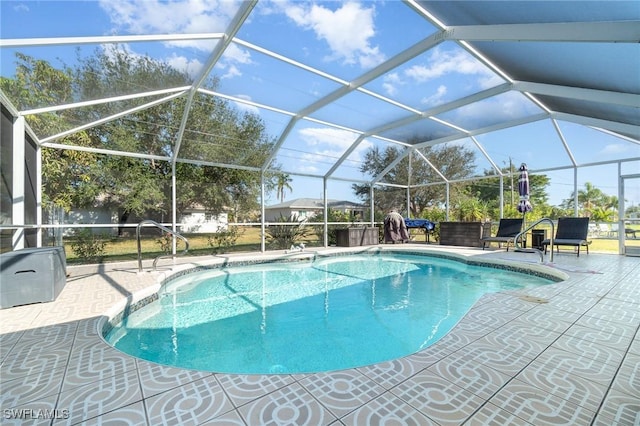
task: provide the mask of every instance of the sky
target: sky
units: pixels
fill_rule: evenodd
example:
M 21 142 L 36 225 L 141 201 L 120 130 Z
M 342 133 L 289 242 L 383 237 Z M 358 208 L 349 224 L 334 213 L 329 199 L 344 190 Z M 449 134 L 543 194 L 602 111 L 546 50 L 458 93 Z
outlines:
M 231 43 L 211 72 L 220 79 L 218 93 L 250 103 L 232 102 L 240 109 L 259 114 L 271 135 L 278 138 L 290 123 L 291 115 L 339 88 L 342 82 L 353 80 L 435 32 L 435 28 L 400 1 L 326 2 L 260 1 L 236 36 L 243 43 Z M 322 179 L 306 177 L 325 174 L 353 143 L 358 133 L 407 116 L 407 109 L 379 98 L 391 99 L 405 106 L 421 111 L 500 85 L 504 80 L 454 42 L 446 41 L 366 84 L 364 88 L 377 94 L 378 98 L 362 92 L 353 92 L 311 114 L 312 120 L 301 120 L 294 125 L 275 159 L 293 179 L 285 200 L 303 197 L 323 198 Z M 4 1 L 0 2 L 2 39 L 140 34 L 213 33 L 224 31 L 237 10 L 237 2 L 190 0 L 170 2 L 156 0 L 134 1 L 114 0 L 92 1 Z M 456 141 L 475 152 L 477 160 L 475 174 L 480 175 L 492 165 L 476 145 L 477 141 L 498 167 L 526 163 L 531 171 L 561 167 L 570 164 L 567 151 L 549 119 L 520 126 Z M 441 114 L 437 118 L 465 129 L 487 126 L 503 120 L 528 117 L 543 111 L 518 92 L 509 92 Z M 560 130 L 572 154 L 580 164 L 640 157 L 640 145 L 576 124 L 559 122 Z M 211 40 L 124 43 L 120 47 L 136 55 L 149 55 L 195 77 L 200 75 L 216 42 Z M 102 45 L 89 45 L 21 48 L 17 50 L 50 61 L 55 66 L 75 63 L 77 55 L 89 55 Z M 375 146 L 382 148 L 393 144 L 385 139 L 367 137 L 332 175 L 342 179 L 366 179 L 360 171 L 365 151 Z M 617 195 L 617 165 L 583 168 L 578 174 L 579 190 L 588 181 L 610 195 Z M 457 132 L 453 128 L 436 121 L 427 120 L 417 124 L 381 132 L 386 139 L 398 140 L 417 134 L 441 137 Z M 558 205 L 573 192 L 573 170 L 559 171 L 545 171 L 551 178 L 550 203 Z M 330 180 L 328 184 L 329 198 L 357 201 L 348 181 Z M 11 77 L 15 69 L 14 48 L 2 48 L 0 52 L 2 76 Z M 626 182 L 625 195 L 630 205 L 640 205 L 640 178 Z M 263 53 L 260 49 L 266 49 L 317 71 L 298 68 Z M 640 162 L 623 164 L 622 174 L 640 174 Z M 273 193 L 267 204 L 277 202 Z

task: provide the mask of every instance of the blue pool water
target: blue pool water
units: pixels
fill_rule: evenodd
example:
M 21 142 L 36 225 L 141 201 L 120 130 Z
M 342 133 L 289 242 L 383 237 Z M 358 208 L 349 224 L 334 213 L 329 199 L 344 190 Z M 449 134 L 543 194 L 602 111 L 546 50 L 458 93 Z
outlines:
M 106 340 L 120 350 L 137 357 L 163 364 L 198 370 L 245 374 L 294 373 L 327 371 L 357 367 L 409 355 L 434 343 L 448 332 L 484 293 L 552 283 L 549 279 L 506 270 L 475 266 L 452 260 L 413 254 L 386 254 L 338 256 L 312 262 L 270 263 L 250 266 L 215 269 L 189 274 L 171 281 L 161 289 L 159 299 L 132 313 L 108 333 Z

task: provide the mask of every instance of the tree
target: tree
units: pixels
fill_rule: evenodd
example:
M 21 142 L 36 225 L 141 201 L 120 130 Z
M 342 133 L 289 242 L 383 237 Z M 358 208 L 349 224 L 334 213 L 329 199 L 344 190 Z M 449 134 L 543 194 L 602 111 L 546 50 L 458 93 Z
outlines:
M 292 180 L 289 174 L 279 173 L 276 178 L 277 179 L 276 184 L 277 196 L 281 203 L 284 202 L 284 198 L 285 188 L 292 192 L 292 188 L 289 184 Z
M 471 182 L 468 186 L 468 192 L 473 195 L 486 204 L 491 217 L 495 220 L 499 218 L 500 207 L 499 203 L 500 199 L 500 178 L 497 176 L 478 180 Z M 529 174 L 530 201 L 534 208 L 533 216 L 538 216 L 537 213 L 545 211 L 548 204 L 548 199 L 547 188 L 550 182 L 550 178 L 546 175 L 538 174 Z M 512 179 L 504 179 L 504 197 L 505 204 L 503 209 L 505 217 L 516 217 L 522 215 L 515 210 L 519 197 L 517 183 L 519 175 L 517 171 L 513 180 L 515 188 L 511 188 Z M 510 197 L 507 196 L 507 191 L 515 191 L 514 203 L 512 205 Z M 495 176 L 494 170 L 484 170 L 484 176 Z M 509 166 L 502 169 L 503 173 L 510 173 Z
M 419 150 L 439 171 L 449 179 L 454 180 L 462 179 L 470 176 L 475 167 L 475 153 L 459 145 L 447 145 L 423 148 Z M 382 180 L 386 183 L 397 185 L 419 185 L 436 182 L 442 182 L 442 179 L 433 168 L 418 156 L 411 159 L 411 176 L 409 176 L 409 155 L 400 161 Z M 421 217 L 423 210 L 442 205 L 445 201 L 445 184 L 426 186 L 418 186 L 411 189 L 410 209 L 413 217 Z M 401 149 L 391 146 L 381 151 L 379 147 L 375 146 L 365 153 L 363 164 L 360 171 L 373 178 L 379 175 L 387 166 L 401 155 Z M 406 204 L 406 191 L 394 187 L 380 186 L 375 195 L 376 205 L 384 210 L 401 207 Z M 361 198 L 365 203 L 369 203 L 369 185 L 354 184 L 352 187 L 355 194 Z M 460 184 L 452 184 L 449 191 L 454 196 L 465 187 Z
M 188 111 L 187 122 L 180 149 L 180 157 L 193 162 L 176 164 L 178 208 L 202 206 L 210 213 L 249 211 L 258 205 L 261 180 L 260 173 L 233 167 L 237 165 L 261 167 L 270 154 L 274 141 L 267 135 L 265 125 L 257 115 L 236 110 L 227 101 L 201 93 L 196 93 Z M 2 79 L 2 88 L 21 101 L 21 109 L 43 104 L 56 105 L 135 93 L 142 93 L 161 88 L 186 86 L 192 83 L 190 77 L 165 63 L 130 54 L 126 50 L 114 48 L 108 51 L 97 50 L 92 57 L 79 58 L 77 67 L 57 70 L 44 61 L 37 61 L 18 53 L 18 71 L 14 79 Z M 44 162 L 43 179 L 46 183 L 55 178 L 56 185 L 46 185 L 45 192 L 56 191 L 56 195 L 66 206 L 91 207 L 98 196 L 103 204 L 116 208 L 121 212 L 121 223 L 132 213 L 142 215 L 152 211 L 168 213 L 171 209 L 171 181 L 172 167 L 171 162 L 127 156 L 87 154 L 82 161 L 78 161 L 83 154 L 51 149 L 51 156 Z M 101 148 L 119 152 L 172 156 L 186 105 L 186 96 L 106 122 L 64 139 L 63 143 Z M 75 126 L 110 116 L 154 100 L 147 97 L 96 104 L 88 108 L 69 109 L 49 117 L 47 113 L 29 117 L 29 122 L 38 134 L 52 135 Z M 273 171 L 265 174 L 267 191 L 273 189 Z M 218 79 L 210 78 L 203 85 L 206 89 L 215 90 Z M 225 164 L 230 168 L 203 165 L 202 162 Z M 61 185 L 66 179 L 71 185 Z M 80 169 L 84 174 L 74 176 Z
M 583 189 L 579 189 L 577 193 L 578 207 L 582 212 L 581 214 L 591 217 L 594 215 L 602 217 L 610 217 L 612 221 L 615 217 L 617 211 L 618 199 L 616 196 L 611 196 L 606 194 L 590 182 L 585 182 Z M 574 208 L 575 192 L 572 192 L 570 198 L 564 200 L 562 206 L 568 209 Z M 612 213 L 609 216 L 605 211 L 609 209 Z
M 44 208 L 59 208 L 69 211 L 74 206 L 92 204 L 98 192 L 98 187 L 92 177 L 92 171 L 97 159 L 96 155 L 88 152 L 42 148 L 42 181 L 44 190 L 42 196 Z M 16 73 L 13 79 L 0 77 L 0 87 L 16 104 L 18 109 L 28 109 L 45 105 L 62 105 L 73 101 L 72 71 L 68 69 L 55 69 L 46 61 L 38 60 L 20 53 L 16 53 Z M 46 135 L 56 134 L 69 129 L 70 111 L 63 111 L 58 113 L 48 113 L 27 116 L 26 121 L 37 134 Z M 64 137 L 60 142 L 64 144 L 86 147 L 90 145 L 90 138 L 85 131 Z

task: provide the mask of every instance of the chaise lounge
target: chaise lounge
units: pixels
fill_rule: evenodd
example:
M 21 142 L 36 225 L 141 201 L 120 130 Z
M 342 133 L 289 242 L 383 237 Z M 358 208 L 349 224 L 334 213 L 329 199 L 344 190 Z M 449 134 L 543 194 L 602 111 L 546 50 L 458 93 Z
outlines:
M 522 231 L 523 218 L 518 218 L 504 219 L 500 219 L 498 230 L 496 236 L 490 237 L 492 236 L 481 238 L 483 251 L 487 243 L 498 242 L 499 248 L 502 242 L 507 244 L 506 250 L 509 251 L 509 245 L 514 242 L 516 235 Z
M 577 247 L 577 256 L 579 257 L 581 245 L 585 247 L 588 255 L 589 251 L 589 244 L 592 242 L 587 240 L 589 224 L 589 217 L 563 217 L 558 219 L 556 234 L 552 244 L 557 247 L 555 248 L 559 254 L 559 246 L 570 246 Z M 551 243 L 551 239 L 544 239 L 541 244 L 545 247 L 544 251 L 547 252 L 547 248 Z

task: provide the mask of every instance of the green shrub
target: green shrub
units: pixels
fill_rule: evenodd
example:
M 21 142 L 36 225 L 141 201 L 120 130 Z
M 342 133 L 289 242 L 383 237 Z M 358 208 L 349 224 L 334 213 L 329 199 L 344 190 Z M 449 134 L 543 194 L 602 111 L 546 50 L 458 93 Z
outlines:
M 282 224 L 274 225 L 270 225 L 266 227 L 266 238 L 270 246 L 276 249 L 286 249 L 299 242 L 301 242 L 309 236 L 312 231 L 310 227 L 305 225 L 304 221 L 298 221 L 294 218 L 285 218 L 282 214 L 279 220 Z
M 88 262 L 100 262 L 104 255 L 108 237 L 104 234 L 100 234 L 98 235 L 91 232 L 91 230 L 84 228 L 74 234 L 74 239 L 71 243 L 71 249 L 78 258 Z
M 161 251 L 162 251 L 166 254 L 170 253 L 172 249 L 172 245 L 173 239 L 172 235 L 168 233 L 163 233 L 163 235 L 155 241 L 160 245 Z
M 230 247 L 234 246 L 239 238 L 245 233 L 245 230 L 240 231 L 240 228 L 236 226 L 228 226 L 226 230 L 224 227 L 219 227 L 216 233 L 208 237 L 208 244 L 213 250 L 213 254 L 222 253 L 226 253 Z

